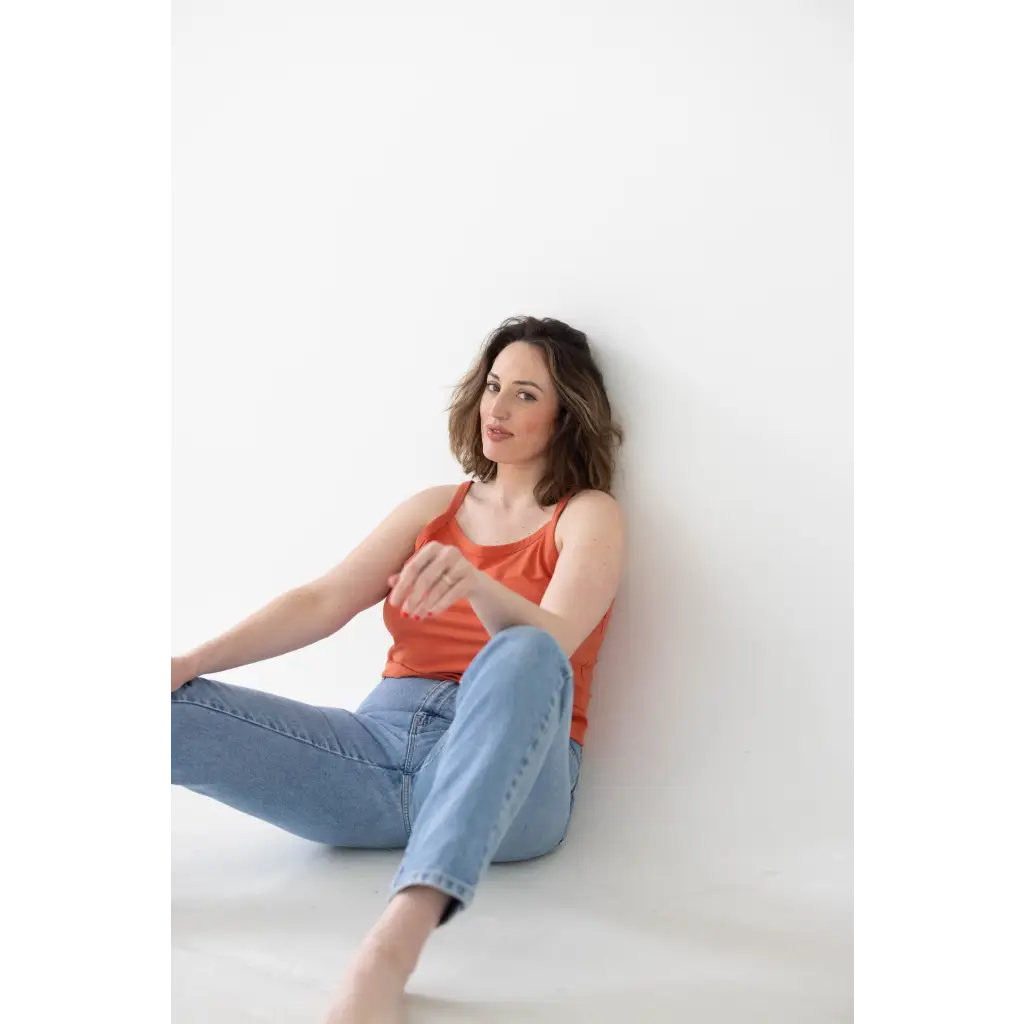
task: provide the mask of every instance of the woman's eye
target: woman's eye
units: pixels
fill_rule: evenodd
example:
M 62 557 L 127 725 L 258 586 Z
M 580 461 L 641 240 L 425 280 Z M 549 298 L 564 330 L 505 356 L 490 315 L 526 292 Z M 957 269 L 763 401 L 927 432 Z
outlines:
M 486 390 L 500 391 L 500 386 L 495 381 L 489 381 L 486 385 Z M 518 393 L 521 396 L 525 396 L 532 402 L 538 401 L 537 400 L 536 396 L 529 392 L 522 391 Z

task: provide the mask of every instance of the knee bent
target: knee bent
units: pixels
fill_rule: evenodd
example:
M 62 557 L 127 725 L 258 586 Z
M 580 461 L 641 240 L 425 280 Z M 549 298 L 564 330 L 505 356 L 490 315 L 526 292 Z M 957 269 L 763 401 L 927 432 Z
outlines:
M 539 627 L 524 625 L 517 625 L 506 628 L 493 636 L 488 645 L 502 646 L 509 645 L 535 652 L 540 656 L 549 658 L 569 668 L 568 659 L 552 635 Z

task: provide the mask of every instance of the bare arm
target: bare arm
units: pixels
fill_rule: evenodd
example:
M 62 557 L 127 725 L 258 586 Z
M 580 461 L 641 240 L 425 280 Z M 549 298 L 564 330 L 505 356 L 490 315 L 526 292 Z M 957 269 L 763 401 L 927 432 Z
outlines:
M 548 631 L 570 658 L 611 607 L 620 579 L 624 557 L 624 521 L 617 501 L 605 492 L 587 491 L 570 500 L 555 530 L 563 543 L 553 575 L 539 606 L 471 564 L 457 547 L 429 541 L 404 567 L 388 599 L 404 613 L 419 616 L 441 612 L 456 601 L 466 598 L 491 636 L 511 626 L 528 625 Z
M 490 635 L 514 625 L 532 625 L 550 632 L 569 658 L 598 624 L 612 603 L 620 580 L 624 558 L 625 530 L 620 507 L 614 498 L 604 492 L 590 491 L 569 502 L 559 524 L 563 529 L 563 544 L 554 573 L 539 605 L 535 604 L 487 575 L 478 573 L 476 590 L 468 600 Z
M 393 510 L 342 562 L 318 578 L 284 593 L 228 631 L 172 661 L 172 689 L 195 676 L 219 672 L 265 660 L 308 646 L 338 631 L 359 613 L 381 601 L 388 592 L 388 577 L 399 570 L 412 553 L 418 533 L 425 524 L 445 510 L 456 488 L 451 484 L 420 491 Z

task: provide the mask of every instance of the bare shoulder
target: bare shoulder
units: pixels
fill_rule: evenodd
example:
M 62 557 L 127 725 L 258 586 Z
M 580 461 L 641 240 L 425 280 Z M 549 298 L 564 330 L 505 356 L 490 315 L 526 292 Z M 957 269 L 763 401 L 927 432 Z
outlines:
M 420 529 L 445 512 L 457 492 L 459 484 L 446 484 L 426 488 L 415 492 L 395 506 L 381 524 L 381 528 L 397 531 L 397 536 L 404 536 L 411 532 L 410 546 Z
M 444 513 L 454 498 L 461 484 L 438 485 L 426 488 L 413 494 L 404 504 L 415 518 L 420 518 L 423 525 Z
M 426 488 L 416 493 L 413 497 L 427 503 L 444 501 L 447 505 L 455 495 L 462 484 L 458 483 L 451 484 L 449 483 Z
M 606 518 L 613 519 L 620 518 L 622 514 L 620 504 L 614 496 L 604 491 L 589 489 L 578 492 L 567 504 L 563 514 L 563 518 L 571 513 L 576 518 Z
M 615 543 L 621 541 L 624 535 L 625 525 L 621 506 L 615 497 L 606 492 L 597 490 L 584 490 L 573 496 L 568 502 L 556 527 L 556 541 L 560 549 L 565 540 L 574 537 L 591 539 L 598 538 Z

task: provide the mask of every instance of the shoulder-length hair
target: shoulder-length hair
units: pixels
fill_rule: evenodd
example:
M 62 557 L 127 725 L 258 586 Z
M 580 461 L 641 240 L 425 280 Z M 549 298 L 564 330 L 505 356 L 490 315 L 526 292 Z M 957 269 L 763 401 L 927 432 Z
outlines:
M 456 387 L 448 410 L 451 451 L 465 472 L 486 483 L 496 476 L 498 464 L 484 457 L 479 412 L 480 401 L 495 359 L 505 346 L 517 341 L 527 342 L 543 350 L 560 403 L 545 473 L 535 489 L 535 498 L 542 507 L 555 503 L 566 495 L 590 488 L 611 493 L 616 449 L 623 442 L 623 429 L 614 418 L 600 369 L 596 364 L 585 334 L 556 319 L 524 316 L 506 319 L 485 341 L 478 358 Z

